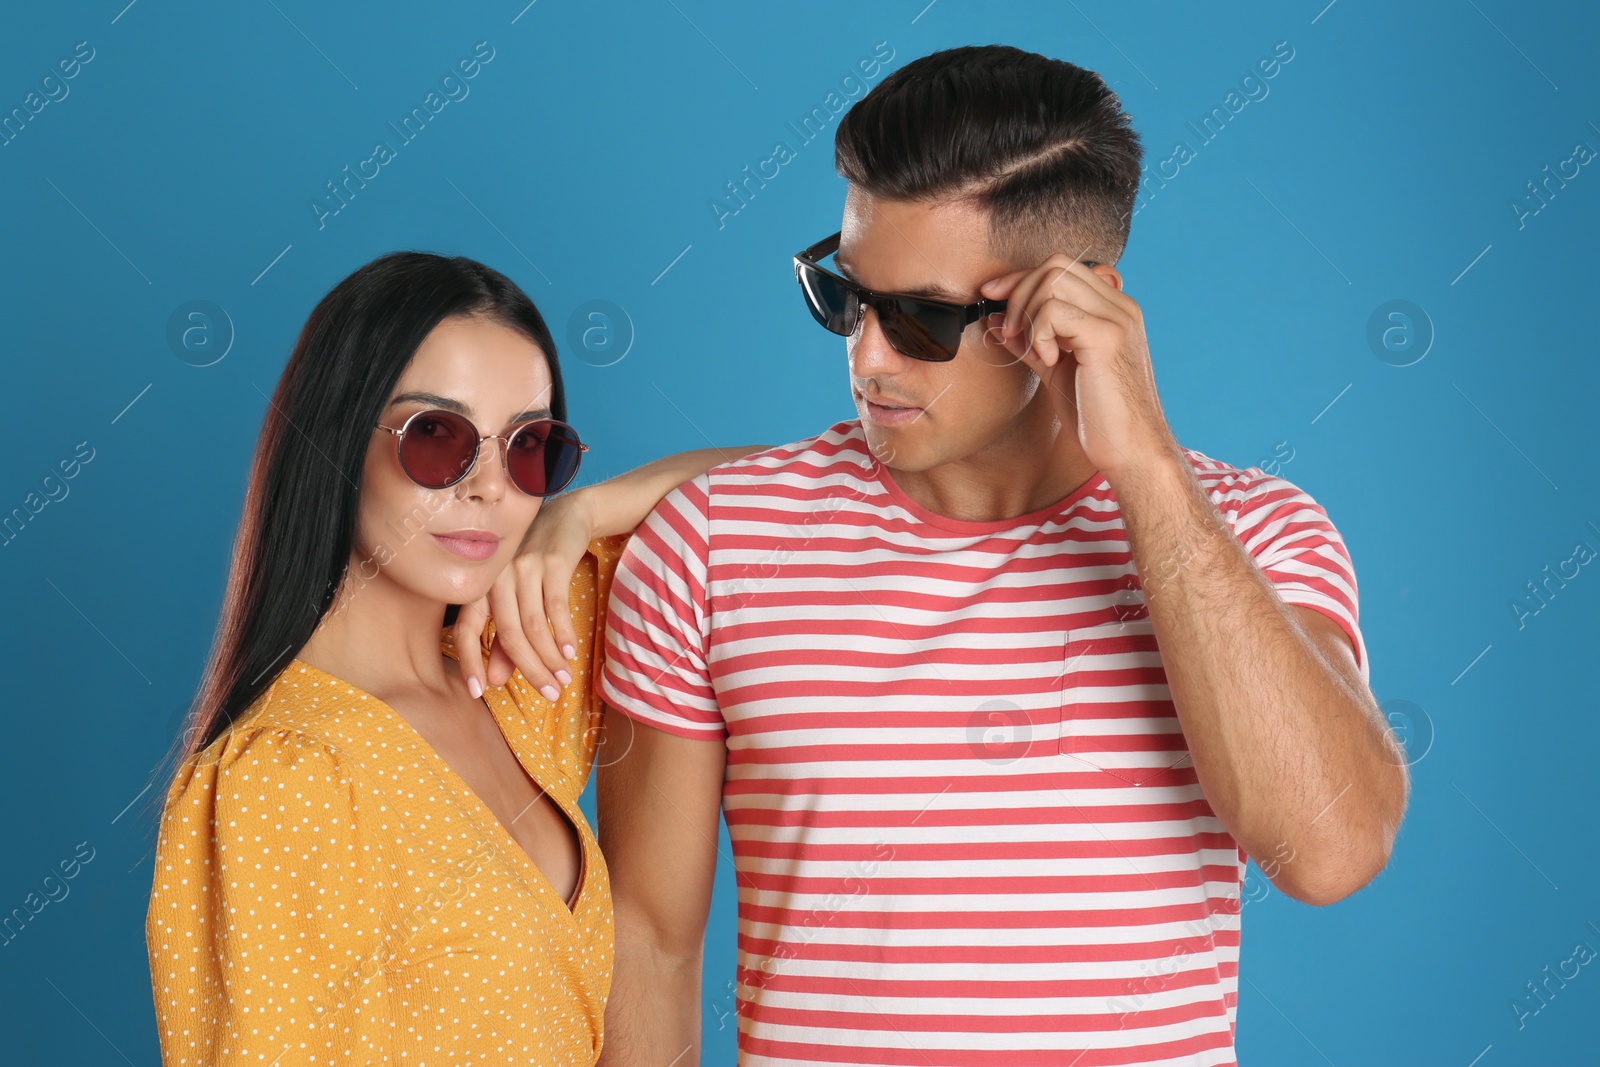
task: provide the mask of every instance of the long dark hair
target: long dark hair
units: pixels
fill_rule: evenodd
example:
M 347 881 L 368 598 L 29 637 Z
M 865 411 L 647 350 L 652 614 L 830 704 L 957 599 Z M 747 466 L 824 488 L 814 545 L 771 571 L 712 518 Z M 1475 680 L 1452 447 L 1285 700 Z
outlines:
M 843 116 L 835 133 L 835 163 L 838 174 L 875 196 L 900 201 L 967 200 L 990 212 L 990 240 L 995 252 L 1031 266 L 1054 250 L 1115 264 L 1125 250 L 1141 176 L 1142 145 L 1117 96 L 1098 73 L 1067 62 L 1004 45 L 951 47 L 913 60 L 873 88 Z
M 354 540 L 363 469 L 373 430 L 399 378 L 430 331 L 446 317 L 475 314 L 524 333 L 545 355 L 553 385 L 549 403 L 554 419 L 566 421 L 566 404 L 555 344 L 541 314 L 526 294 L 506 276 L 469 258 L 403 250 L 381 256 L 350 274 L 320 301 L 307 320 L 270 402 L 252 465 L 218 628 L 204 675 L 173 754 L 177 764 L 205 748 L 266 690 L 294 652 L 304 646 L 328 611 L 347 568 Z M 456 605 L 446 611 L 445 625 L 453 624 Z

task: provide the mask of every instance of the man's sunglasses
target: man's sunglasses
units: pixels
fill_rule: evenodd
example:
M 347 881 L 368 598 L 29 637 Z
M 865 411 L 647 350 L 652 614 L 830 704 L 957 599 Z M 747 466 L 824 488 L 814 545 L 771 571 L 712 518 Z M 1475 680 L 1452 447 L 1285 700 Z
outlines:
M 867 289 L 820 265 L 820 261 L 838 250 L 842 230 L 797 254 L 793 257 L 796 276 L 812 315 L 823 327 L 840 336 L 851 336 L 858 327 L 865 306 L 875 311 L 886 338 L 895 350 L 912 358 L 928 361 L 950 361 L 956 356 L 966 326 L 985 316 L 1005 312 L 1008 301 L 981 299 L 968 305 Z
M 403 470 L 416 484 L 429 489 L 445 489 L 464 479 L 474 467 L 484 440 L 498 440 L 504 444 L 504 467 L 511 482 L 524 493 L 541 498 L 562 491 L 576 476 L 582 453 L 588 450 L 572 427 L 560 421 L 544 419 L 522 423 L 508 435 L 480 435 L 475 425 L 462 415 L 444 409 L 426 409 L 411 414 L 398 429 L 380 423 L 377 427 L 399 436 L 398 455 Z

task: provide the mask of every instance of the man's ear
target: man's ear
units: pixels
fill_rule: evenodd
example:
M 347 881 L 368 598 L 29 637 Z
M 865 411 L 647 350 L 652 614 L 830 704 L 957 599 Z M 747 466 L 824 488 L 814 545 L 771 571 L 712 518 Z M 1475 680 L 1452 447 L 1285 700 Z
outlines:
M 1123 289 L 1122 278 L 1116 268 L 1104 263 L 1099 263 L 1089 269 L 1120 291 Z

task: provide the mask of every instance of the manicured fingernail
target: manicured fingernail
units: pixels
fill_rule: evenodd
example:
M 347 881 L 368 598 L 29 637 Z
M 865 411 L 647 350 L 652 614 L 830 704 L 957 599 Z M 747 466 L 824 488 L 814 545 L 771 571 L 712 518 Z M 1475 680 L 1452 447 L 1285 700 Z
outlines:
M 556 671 L 556 678 L 562 687 L 567 686 L 571 681 L 571 673 L 565 670 Z
M 562 646 L 562 654 L 568 659 L 575 657 L 576 648 L 571 644 L 566 644 Z
M 481 697 L 484 690 L 481 682 L 474 675 L 468 678 L 468 685 L 469 691 L 475 699 Z
M 539 691 L 544 695 L 547 700 L 554 701 L 560 696 L 559 691 L 554 685 L 546 685 Z

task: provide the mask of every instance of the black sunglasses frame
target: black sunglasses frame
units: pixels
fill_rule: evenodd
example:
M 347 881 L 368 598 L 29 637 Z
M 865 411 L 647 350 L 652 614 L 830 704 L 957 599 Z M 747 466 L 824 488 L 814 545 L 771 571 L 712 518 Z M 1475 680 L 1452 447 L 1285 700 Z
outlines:
M 535 419 L 519 424 L 505 435 L 482 435 L 472 422 L 460 413 L 438 408 L 417 410 L 407 416 L 399 428 L 378 423 L 375 428 L 387 431 L 397 437 L 397 453 L 402 469 L 411 480 L 421 487 L 435 491 L 450 488 L 465 479 L 475 467 L 482 451 L 483 441 L 496 440 L 502 442 L 496 450 L 507 478 L 518 490 L 530 496 L 546 498 L 560 493 L 575 480 L 583 454 L 589 450 L 589 445 L 583 444 L 575 428 L 564 422 L 552 419 Z M 419 480 L 405 464 L 404 455 L 405 434 L 415 420 L 423 416 L 437 417 L 441 415 L 462 420 L 479 439 L 473 449 L 471 461 L 444 485 L 435 486 Z M 566 432 L 577 445 L 572 471 L 562 484 L 539 494 L 529 491 L 514 476 L 510 468 L 507 454 L 512 439 L 530 426 L 550 426 Z
M 821 265 L 820 261 L 838 250 L 842 235 L 841 230 L 793 256 L 796 281 L 801 286 L 808 308 L 821 325 L 842 336 L 851 336 L 860 323 L 862 310 L 869 306 L 878 314 L 887 339 L 895 350 L 908 357 L 931 362 L 953 361 L 959 349 L 961 333 L 973 322 L 988 315 L 1005 313 L 1008 301 L 983 299 L 971 304 L 962 304 L 912 295 L 884 292 L 866 288 Z M 928 321 L 906 305 L 919 305 L 955 314 L 959 323 L 953 348 L 932 339 L 932 329 L 927 330 L 932 351 L 923 350 L 909 351 L 896 339 L 899 332 L 896 320 L 902 316 L 917 320 L 927 329 Z M 803 275 L 806 270 L 815 271 L 831 279 L 839 286 L 856 297 L 855 317 L 846 331 L 833 330 L 818 316 Z M 1097 264 L 1093 261 L 1083 261 L 1091 267 Z

